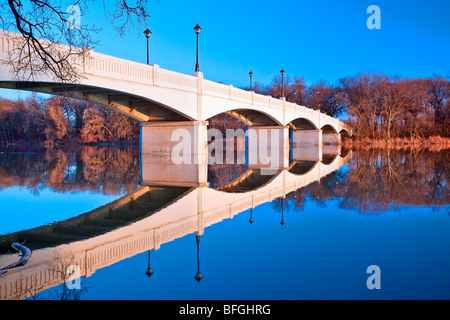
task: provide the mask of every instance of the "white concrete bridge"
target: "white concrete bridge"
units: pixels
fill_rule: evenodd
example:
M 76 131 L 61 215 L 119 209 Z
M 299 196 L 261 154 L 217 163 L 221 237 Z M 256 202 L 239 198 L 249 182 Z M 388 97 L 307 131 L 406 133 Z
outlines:
M 339 142 L 341 134 L 352 135 L 352 129 L 343 122 L 320 112 L 279 99 L 236 88 L 204 79 L 201 72 L 187 75 L 163 69 L 156 64 L 146 65 L 90 51 L 88 55 L 73 60 L 73 64 L 79 71 L 81 78 L 78 83 L 63 83 L 43 74 L 36 75 L 26 80 L 15 77 L 12 71 L 12 66 L 8 63 L 17 45 L 18 34 L 0 30 L 0 88 L 5 88 L 68 96 L 99 104 L 117 110 L 143 122 L 141 136 L 144 142 L 149 135 L 154 135 L 161 131 L 159 126 L 155 131 L 152 125 L 164 122 L 166 128 L 170 128 L 171 124 L 179 128 L 182 121 L 187 129 L 207 126 L 207 120 L 219 114 L 226 113 L 235 116 L 254 128 L 261 127 L 279 128 L 286 144 L 289 137 L 289 127 L 293 132 L 292 136 L 294 144 L 309 144 L 314 145 Z M 159 135 L 160 140 L 165 136 Z
M 250 169 L 235 180 L 219 188 L 214 189 L 200 183 L 191 182 L 191 186 L 186 182 L 187 178 L 178 176 L 178 180 L 174 180 L 170 169 L 165 170 L 167 177 L 155 176 L 151 172 L 159 172 L 160 167 L 156 166 L 157 171 L 152 169 L 152 159 L 144 159 L 143 175 L 148 179 L 155 177 L 156 181 L 148 180 L 142 182 L 143 186 L 134 193 L 92 211 L 62 222 L 29 230 L 22 231 L 0 237 L 0 245 L 4 253 L 0 255 L 0 269 L 18 260 L 18 255 L 4 252 L 12 242 L 25 242 L 34 251 L 27 265 L 13 269 L 0 276 L 0 300 L 23 299 L 44 290 L 61 284 L 64 279 L 61 272 L 52 267 L 52 262 L 68 268 L 69 264 L 79 266 L 82 277 L 89 277 L 97 270 L 111 265 L 122 260 L 150 250 L 157 250 L 164 244 L 190 234 L 201 236 L 207 227 L 268 202 L 273 201 L 322 178 L 337 170 L 350 159 L 351 153 L 344 158 L 335 150 L 322 154 L 320 159 L 315 160 L 307 153 L 305 159 L 297 153 L 298 158 L 291 163 L 288 168 L 280 169 L 270 176 L 261 174 L 260 169 Z M 169 187 L 162 180 L 170 182 Z M 177 171 L 179 166 L 172 165 Z

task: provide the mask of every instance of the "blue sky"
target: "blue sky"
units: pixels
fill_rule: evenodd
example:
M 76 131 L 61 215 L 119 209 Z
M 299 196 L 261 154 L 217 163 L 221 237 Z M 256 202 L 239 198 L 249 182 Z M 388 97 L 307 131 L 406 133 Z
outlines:
M 309 85 L 324 78 L 333 84 L 341 78 L 367 71 L 407 77 L 429 77 L 435 74 L 450 76 L 450 1 L 358 0 L 270 1 L 266 0 L 250 1 L 241 0 L 215 1 L 149 0 L 149 27 L 153 33 L 150 40 L 150 63 L 155 63 L 164 68 L 188 74 L 195 70 L 195 35 L 193 28 L 197 22 L 203 29 L 200 35 L 200 68 L 206 79 L 231 84 L 237 87 L 247 86 L 249 82 L 248 71 L 253 70 L 254 80 L 267 85 L 283 68 L 289 76 L 303 76 Z M 146 63 L 146 40 L 141 30 L 131 31 L 122 38 L 115 36 L 112 28 L 104 22 L 103 3 L 97 0 L 88 12 L 83 12 L 82 24 L 93 23 L 104 29 L 97 36 L 101 41 L 95 51 L 139 62 Z M 368 30 L 366 23 L 371 14 L 365 13 L 370 5 L 377 5 L 381 10 L 381 30 Z

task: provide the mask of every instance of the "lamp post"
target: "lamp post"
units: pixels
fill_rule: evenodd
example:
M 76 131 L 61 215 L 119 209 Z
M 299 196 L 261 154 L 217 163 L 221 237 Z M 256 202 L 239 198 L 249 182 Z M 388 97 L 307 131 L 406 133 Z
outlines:
M 194 275 L 194 279 L 198 281 L 199 282 L 201 281 L 203 277 L 200 272 L 200 265 L 199 250 L 200 236 L 198 235 L 196 235 L 197 253 L 197 272 L 195 276 Z
M 283 99 L 284 95 L 284 75 L 285 71 L 283 70 L 280 71 L 281 75 L 281 96 Z
M 252 91 L 252 82 L 253 72 L 251 71 L 249 72 L 250 80 L 250 91 Z
M 147 39 L 147 64 L 149 64 L 149 39 L 152 34 L 151 30 L 150 30 L 147 28 L 144 32 L 145 35 Z
M 149 249 L 148 254 L 148 264 L 147 269 L 145 273 L 150 279 L 151 275 L 152 277 L 153 271 L 150 266 L 150 255 L 151 253 Z
M 196 42 L 196 59 L 195 72 L 199 72 L 198 54 L 199 49 L 199 35 L 202 29 L 197 23 L 196 26 L 193 28 L 196 34 L 197 41 Z

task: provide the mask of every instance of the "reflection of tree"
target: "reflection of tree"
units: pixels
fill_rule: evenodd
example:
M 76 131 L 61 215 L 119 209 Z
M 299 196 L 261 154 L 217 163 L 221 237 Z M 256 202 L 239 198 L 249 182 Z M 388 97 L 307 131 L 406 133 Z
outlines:
M 295 209 L 301 211 L 307 198 L 310 198 L 320 206 L 326 206 L 326 200 L 338 198 L 340 207 L 348 209 L 356 209 L 364 213 L 373 213 L 396 209 L 406 206 L 444 206 L 448 204 L 450 199 L 450 190 L 448 185 L 449 169 L 448 163 L 450 155 L 450 151 L 434 152 L 419 150 L 389 150 L 383 151 L 375 149 L 358 150 L 348 164 L 348 170 L 339 170 L 305 187 L 292 192 L 286 196 L 294 205 Z M 279 211 L 280 207 L 275 205 L 275 209 Z
M 58 192 L 86 191 L 97 192 L 101 191 L 105 194 L 117 195 L 135 190 L 140 178 L 139 157 L 139 150 L 132 148 L 80 147 L 66 150 L 48 150 L 44 152 L 16 154 L 5 153 L 0 155 L 0 189 L 15 186 L 26 187 L 36 194 L 45 187 L 50 188 Z
M 298 211 L 303 211 L 304 209 L 304 204 L 306 203 L 307 197 L 307 193 L 305 188 L 300 188 L 293 192 L 292 192 L 286 196 L 293 204 L 295 209 Z
M 71 255 L 63 255 L 55 254 L 54 258 L 50 261 L 50 270 L 61 285 L 54 289 L 54 293 L 49 298 L 53 300 L 80 300 L 82 294 L 86 293 L 88 289 L 87 287 L 81 285 L 81 279 L 79 279 L 80 283 L 80 288 L 73 288 L 69 287 L 67 283 L 72 280 L 73 272 L 71 272 L 70 267 L 72 266 L 81 267 L 76 265 L 75 258 Z
M 216 164 L 208 166 L 208 179 L 212 188 L 219 188 L 227 185 L 231 183 L 235 180 L 239 178 L 247 169 L 246 165 L 232 164 L 234 165 L 224 164 L 222 165 Z
M 358 151 L 355 161 L 350 162 L 351 170 L 350 175 L 344 186 L 347 190 L 340 190 L 341 194 L 345 200 L 341 205 L 342 207 L 357 208 L 365 212 L 377 212 L 406 205 L 419 206 L 439 206 L 446 205 L 449 201 L 449 190 L 447 184 L 448 170 L 447 165 L 449 154 L 448 150 L 438 153 L 423 153 L 419 151 L 397 151 L 391 150 L 385 154 L 379 151 Z
M 326 200 L 335 198 L 338 196 L 337 191 L 339 187 L 343 182 L 346 178 L 346 174 L 341 170 L 333 172 L 319 181 L 314 182 L 307 186 L 296 190 L 285 196 L 297 211 L 304 211 L 304 205 L 309 197 L 312 199 L 321 207 L 326 207 Z M 276 205 L 274 209 L 279 209 Z
M 13 284 L 15 299 L 20 300 L 26 299 L 35 300 L 79 300 L 83 294 L 87 292 L 88 288 L 82 284 L 81 279 L 79 279 L 80 283 L 80 288 L 72 288 L 67 284 L 71 281 L 74 274 L 69 267 L 76 266 L 74 257 L 71 255 L 64 255 L 55 254 L 53 258 L 48 263 L 49 267 L 44 273 L 49 275 L 49 277 L 34 275 L 30 278 L 27 279 L 20 275 Z M 57 285 L 53 290 L 45 291 L 49 285 Z M 51 279 L 52 283 L 47 283 Z

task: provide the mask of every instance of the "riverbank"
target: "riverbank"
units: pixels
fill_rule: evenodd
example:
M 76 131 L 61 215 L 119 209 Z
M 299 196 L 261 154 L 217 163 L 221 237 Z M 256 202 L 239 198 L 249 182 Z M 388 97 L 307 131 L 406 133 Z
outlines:
M 406 138 L 380 139 L 369 139 L 369 138 L 350 140 L 350 139 L 343 142 L 343 146 L 347 148 L 366 149 L 428 149 L 434 151 L 438 151 L 448 149 L 450 148 L 450 138 L 446 138 L 438 136 L 426 138 L 412 138 L 414 139 Z

